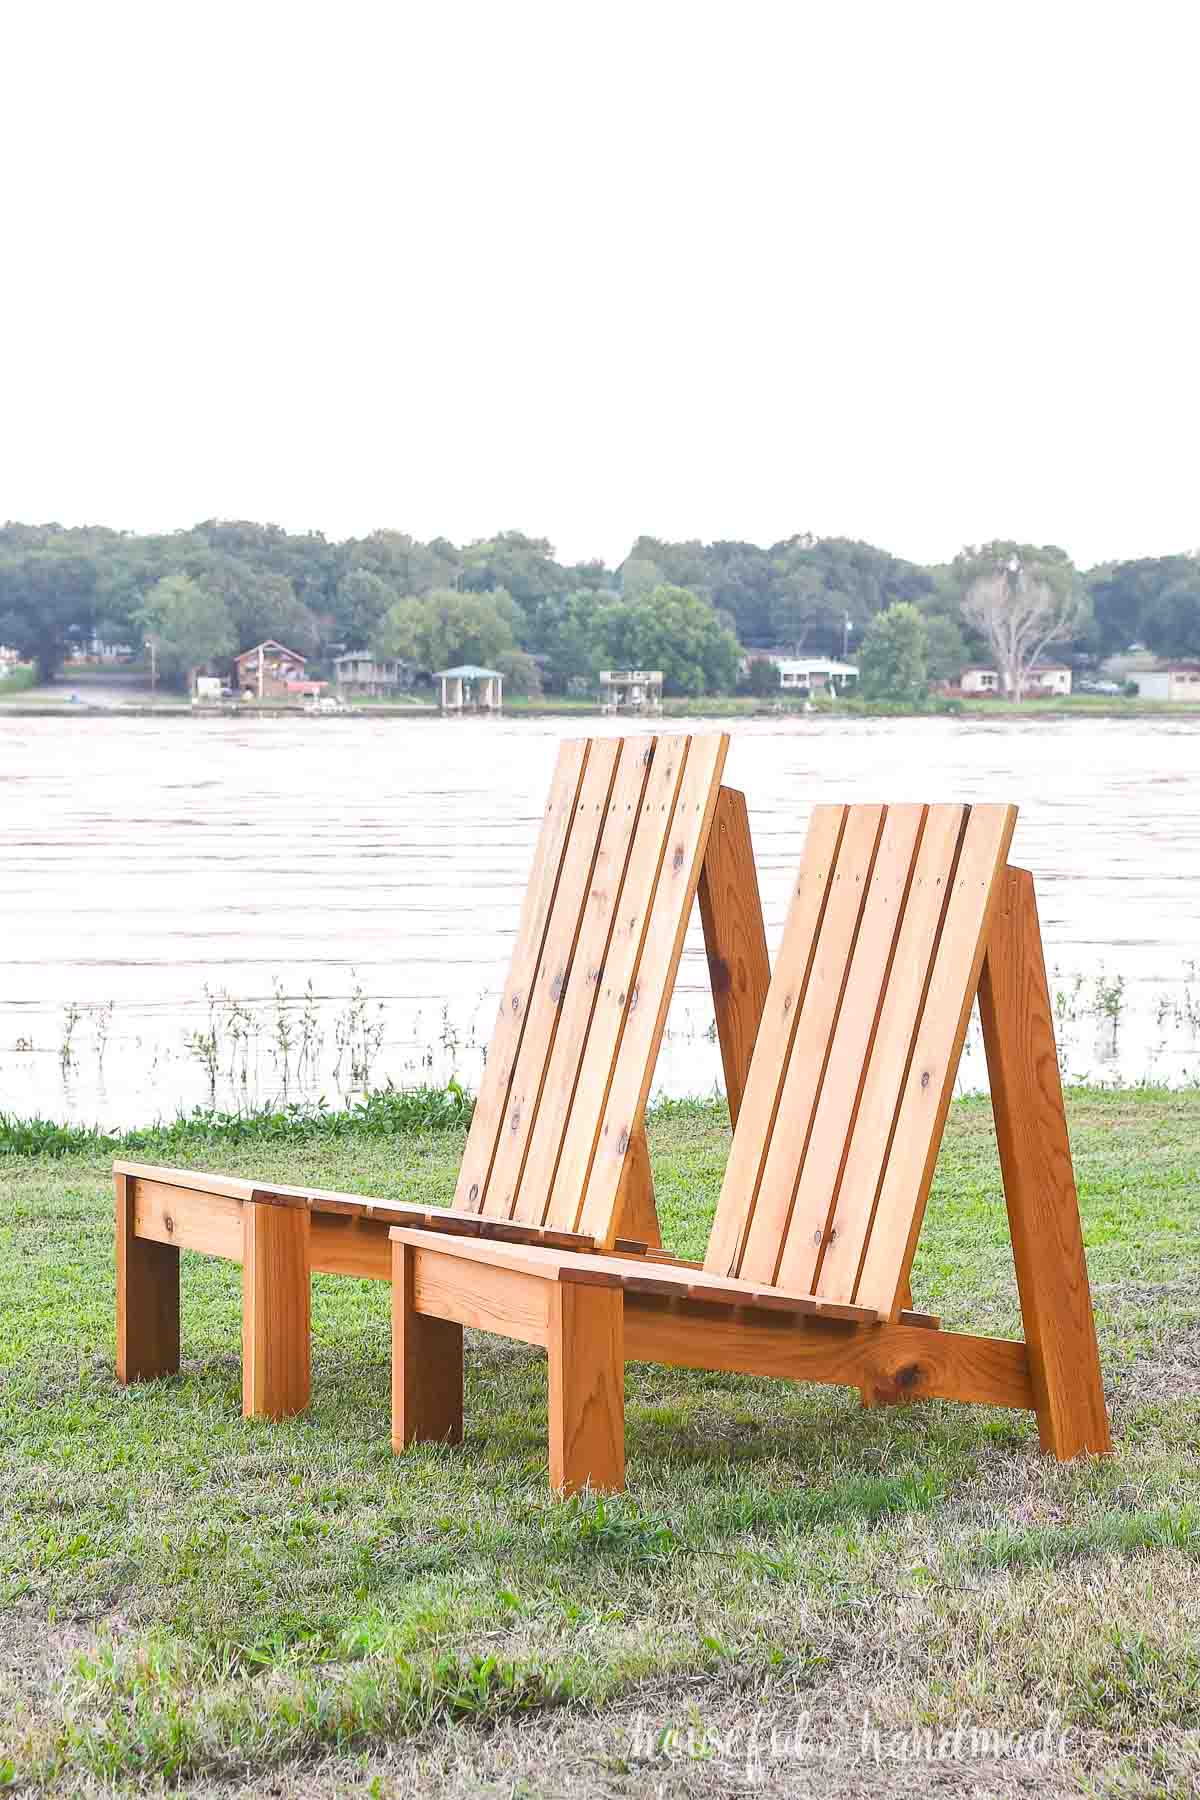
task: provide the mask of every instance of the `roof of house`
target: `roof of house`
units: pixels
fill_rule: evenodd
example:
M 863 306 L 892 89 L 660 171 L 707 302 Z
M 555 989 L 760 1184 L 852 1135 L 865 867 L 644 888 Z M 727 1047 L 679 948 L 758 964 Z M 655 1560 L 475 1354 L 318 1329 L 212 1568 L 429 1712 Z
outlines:
M 833 658 L 814 656 L 812 657 L 781 657 L 774 659 L 781 671 L 793 672 L 801 670 L 819 671 L 834 674 L 847 674 L 858 675 L 858 667 Z
M 276 640 L 268 639 L 240 653 L 235 660 L 240 663 L 250 656 L 255 655 L 260 651 L 278 651 L 300 663 L 306 662 L 306 658 L 300 653 L 293 651 Z
M 472 664 L 465 664 L 435 672 L 438 678 L 445 677 L 470 679 L 489 678 L 502 678 L 502 672 Z

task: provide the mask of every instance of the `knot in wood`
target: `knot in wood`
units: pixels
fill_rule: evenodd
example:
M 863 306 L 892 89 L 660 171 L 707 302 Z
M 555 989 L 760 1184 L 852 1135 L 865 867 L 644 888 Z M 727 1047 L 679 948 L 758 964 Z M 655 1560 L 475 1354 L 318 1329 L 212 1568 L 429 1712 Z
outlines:
M 729 991 L 733 985 L 731 972 L 727 961 L 718 955 L 709 955 L 708 962 L 711 988 L 715 997 L 723 995 Z

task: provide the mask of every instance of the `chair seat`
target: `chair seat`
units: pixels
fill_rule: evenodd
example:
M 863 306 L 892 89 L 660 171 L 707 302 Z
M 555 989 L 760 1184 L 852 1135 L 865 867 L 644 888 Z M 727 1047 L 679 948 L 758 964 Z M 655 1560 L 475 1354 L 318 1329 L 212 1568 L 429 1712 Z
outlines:
M 784 1312 L 820 1319 L 870 1325 L 878 1323 L 881 1315 L 875 1309 L 831 1302 L 735 1278 L 710 1274 L 686 1264 L 597 1253 L 564 1252 L 543 1246 L 506 1244 L 461 1237 L 449 1243 L 443 1234 L 404 1226 L 393 1226 L 389 1238 L 413 1248 L 505 1268 L 550 1282 L 623 1289 L 626 1293 Z
M 512 1244 L 534 1244 L 562 1250 L 592 1251 L 596 1240 L 590 1235 L 406 1202 L 282 1184 L 266 1184 L 248 1179 L 128 1162 L 116 1162 L 113 1172 L 142 1181 L 248 1203 L 303 1207 L 313 1213 L 355 1217 L 382 1223 L 408 1224 L 434 1232 Z

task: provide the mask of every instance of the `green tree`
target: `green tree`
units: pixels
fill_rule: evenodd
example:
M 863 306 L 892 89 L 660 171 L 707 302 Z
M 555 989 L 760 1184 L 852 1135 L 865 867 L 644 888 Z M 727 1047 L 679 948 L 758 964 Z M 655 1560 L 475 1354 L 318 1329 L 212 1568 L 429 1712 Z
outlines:
M 777 697 L 780 692 L 780 671 L 778 663 L 767 657 L 757 656 L 750 660 L 746 681 L 746 686 L 750 694 L 757 697 Z
M 865 699 L 893 701 L 909 705 L 919 704 L 928 692 L 927 652 L 928 644 L 926 623 L 918 608 L 909 602 L 897 602 L 875 616 L 866 627 L 859 653 L 859 690 Z
M 221 551 L 206 549 L 188 552 L 180 559 L 183 571 L 208 593 L 218 595 L 225 601 L 238 650 L 245 650 L 271 637 L 305 656 L 316 651 L 320 641 L 320 626 L 311 611 L 300 601 L 289 577 L 264 565 L 257 566 Z
M 666 694 L 695 696 L 733 691 L 740 654 L 736 637 L 721 624 L 712 606 L 687 589 L 662 584 L 631 599 L 621 598 L 600 609 L 595 619 L 595 643 L 604 667 L 662 669 Z
M 1086 597 L 1070 557 L 1056 546 L 1036 547 L 999 539 L 981 547 L 965 549 L 954 562 L 962 596 L 962 616 L 985 637 L 1010 697 L 1021 701 L 1030 671 L 1047 645 L 1069 639 L 1086 624 L 1090 612 Z
M 970 660 L 962 631 L 956 621 L 942 613 L 922 611 L 926 637 L 926 657 L 927 673 L 930 681 L 956 684 Z
M 540 609 L 537 616 L 535 641 L 538 649 L 545 657 L 545 680 L 552 691 L 565 692 L 572 678 L 581 677 L 591 682 L 598 672 L 601 660 L 596 631 L 597 610 L 603 599 L 594 592 L 581 590 L 562 596 L 554 597 Z
M 519 648 L 517 637 L 518 607 L 504 590 L 475 593 L 441 588 L 424 597 L 406 596 L 395 602 L 381 621 L 373 643 L 378 655 L 404 658 L 429 671 L 469 663 L 498 668 L 500 657 Z
M 336 594 L 335 609 L 338 632 L 349 650 L 362 650 L 372 641 L 389 609 L 397 602 L 398 594 L 393 584 L 369 568 L 360 566 L 350 569 L 339 582 Z
M 1146 645 L 1164 658 L 1188 658 L 1200 656 L 1200 568 L 1193 566 L 1192 571 L 1183 578 L 1171 582 L 1148 605 L 1142 618 L 1142 635 Z
M 197 670 L 210 661 L 232 655 L 238 646 L 235 629 L 226 600 L 220 593 L 210 590 L 188 576 L 177 574 L 161 578 L 150 592 L 140 617 L 143 626 L 156 645 L 158 666 L 165 677 L 193 689 Z
M 495 667 L 504 677 L 506 693 L 527 697 L 539 697 L 543 690 L 542 674 L 538 663 L 528 652 L 517 648 L 501 652 L 495 661 Z
M 1086 579 L 1095 619 L 1095 651 L 1104 656 L 1127 650 L 1136 641 L 1148 642 L 1145 622 L 1147 615 L 1166 591 L 1178 582 L 1195 582 L 1200 575 L 1200 567 L 1194 557 L 1178 555 L 1155 558 L 1144 558 L 1103 565 L 1090 571 Z
M 70 644 L 90 639 L 94 622 L 98 567 L 91 556 L 52 548 L 37 548 L 13 555 L 0 555 L 0 642 L 15 648 L 22 659 L 35 663 L 40 681 L 51 681 L 63 662 Z

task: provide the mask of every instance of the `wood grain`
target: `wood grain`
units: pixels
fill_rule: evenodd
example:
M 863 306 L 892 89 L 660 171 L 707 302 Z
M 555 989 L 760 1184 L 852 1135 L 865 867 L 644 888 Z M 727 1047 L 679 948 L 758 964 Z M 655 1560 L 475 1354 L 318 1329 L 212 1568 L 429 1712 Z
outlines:
M 861 1326 L 778 1321 L 767 1312 L 731 1314 L 697 1302 L 676 1303 L 627 1293 L 624 1311 L 626 1360 L 818 1382 L 864 1389 L 877 1398 L 940 1398 L 1033 1409 L 1035 1399 L 1025 1344 L 895 1324 Z
M 453 1256 L 452 1247 L 440 1252 L 409 1246 L 415 1259 L 412 1300 L 416 1312 L 534 1345 L 546 1345 L 550 1288 L 557 1283 L 522 1270 Z
M 721 786 L 697 890 L 731 1125 L 736 1127 L 770 983 L 768 951 L 745 795 L 737 790 Z
M 815 1291 L 830 1299 L 852 1299 L 895 1129 L 900 1100 L 908 1075 L 916 1035 L 967 815 L 962 805 L 932 805 L 928 810 L 844 1169 L 833 1220 Z M 912 1303 L 906 1282 L 900 1296 L 904 1307 Z
M 611 1290 L 560 1284 L 552 1289 L 548 1330 L 549 1477 L 551 1487 L 565 1498 L 588 1486 L 594 1491 L 620 1491 L 624 1485 L 624 1348 L 622 1295 Z
M 745 1278 L 768 1284 L 774 1282 L 830 1054 L 885 815 L 882 805 L 858 805 L 850 807 L 793 1044 L 782 1078 L 778 1108 L 765 1155 L 759 1187 L 738 1274 Z
M 246 1203 L 222 1191 L 204 1192 L 194 1185 L 180 1186 L 147 1176 L 135 1180 L 134 1227 L 139 1239 L 187 1249 L 241 1262 L 243 1250 L 243 1214 Z
M 746 1237 L 752 1222 L 764 1164 L 777 1119 L 782 1080 L 807 992 L 813 960 L 834 876 L 848 809 L 840 806 L 816 806 L 811 816 L 804 851 L 746 1081 L 741 1106 L 705 1260 L 706 1267 L 716 1274 L 734 1274 L 740 1266 Z
M 1085 1452 L 1108 1453 L 1111 1443 L 1033 881 L 1027 870 L 1008 869 L 988 944 L 980 989 L 980 1006 L 1002 1171 L 1043 1449 L 1063 1461 Z
M 461 1443 L 463 1432 L 463 1336 L 461 1324 L 439 1318 L 420 1316 L 414 1304 L 414 1284 L 418 1252 L 401 1243 L 392 1244 L 392 1447 L 398 1452 L 415 1441 Z
M 524 1029 L 485 1190 L 482 1210 L 497 1216 L 512 1216 L 563 1003 L 572 975 L 575 952 L 617 768 L 623 752 L 622 739 L 600 740 L 591 746 L 538 966 L 530 985 Z
M 306 1409 L 310 1395 L 310 1215 L 306 1209 L 249 1204 L 243 1208 L 243 1415 L 282 1418 Z
M 554 1223 L 591 1234 L 598 1244 L 611 1244 L 617 1234 L 616 1207 L 626 1157 L 634 1137 L 641 1127 L 710 829 L 729 743 L 727 734 L 696 736 L 690 741 L 652 909 L 642 943 L 635 984 L 625 999 L 612 1077 L 581 1209 L 575 1219 L 555 1211 Z
M 534 982 L 541 962 L 548 921 L 556 901 L 567 843 L 578 815 L 581 784 L 590 753 L 588 740 L 566 741 L 560 749 L 522 907 L 513 954 L 483 1072 L 455 1194 L 455 1206 L 464 1211 L 481 1211 L 496 1147 L 508 1109 L 509 1092 L 520 1053 Z
M 867 890 L 841 1004 L 836 1019 L 807 1147 L 799 1170 L 792 1209 L 774 1277 L 780 1286 L 803 1292 L 814 1291 L 816 1275 L 829 1242 L 834 1213 L 901 924 L 926 811 L 920 805 L 888 806 Z M 829 1298 L 850 1301 L 853 1293 L 830 1293 Z
M 138 1236 L 136 1229 L 136 1177 L 121 1170 L 114 1175 L 115 1220 L 117 1379 L 121 1384 L 152 1379 L 178 1372 L 180 1361 L 179 1258 L 178 1248 Z
M 610 1077 L 618 1030 L 610 1009 L 597 1003 L 614 982 L 631 981 L 680 772 L 681 755 L 669 740 L 632 736 L 621 741 L 621 758 L 609 799 L 573 959 L 512 1215 L 513 1219 L 572 1225 Z M 556 1198 L 564 1186 L 572 1196 L 567 1208 Z
M 971 808 L 921 1015 L 893 1139 L 855 1293 L 856 1300 L 894 1318 L 910 1273 L 988 937 L 1016 819 L 1016 807 L 990 804 Z
M 655 1200 L 654 1183 L 644 1125 L 634 1136 L 621 1179 L 616 1210 L 615 1230 L 621 1238 L 635 1239 L 646 1249 L 661 1248 L 661 1235 Z M 585 1237 L 581 1241 L 590 1251 L 594 1246 L 594 1240 Z

